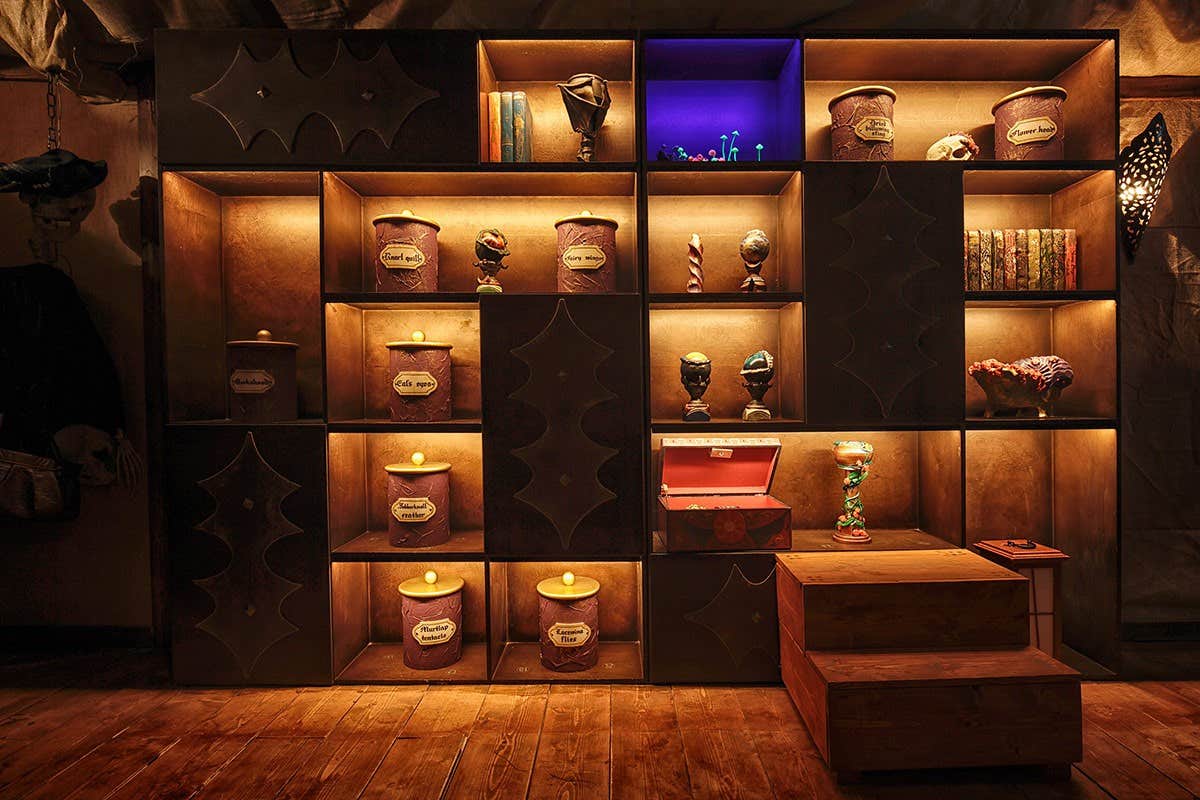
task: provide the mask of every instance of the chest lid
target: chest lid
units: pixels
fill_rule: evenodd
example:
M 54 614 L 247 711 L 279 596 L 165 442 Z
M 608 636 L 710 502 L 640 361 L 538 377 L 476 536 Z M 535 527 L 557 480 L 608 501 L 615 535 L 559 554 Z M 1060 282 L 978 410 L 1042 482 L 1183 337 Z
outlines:
M 769 491 L 777 465 L 782 443 L 778 438 L 753 437 L 713 438 L 667 438 L 661 441 L 662 476 L 660 493 L 666 495 L 695 495 L 708 494 L 731 495 L 750 495 L 765 494 Z

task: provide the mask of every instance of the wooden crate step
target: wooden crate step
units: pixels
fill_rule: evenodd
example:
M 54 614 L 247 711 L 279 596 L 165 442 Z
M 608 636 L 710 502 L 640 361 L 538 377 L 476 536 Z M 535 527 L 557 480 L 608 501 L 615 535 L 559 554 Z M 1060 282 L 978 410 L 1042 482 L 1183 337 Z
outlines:
M 804 652 L 789 634 L 780 635 L 784 682 L 821 753 L 836 774 L 884 770 L 1021 765 L 1065 765 L 1082 759 L 1082 725 L 1079 675 L 1035 648 L 868 653 Z
M 1023 577 L 964 549 L 921 551 L 870 551 L 779 554 L 777 585 L 781 629 L 787 631 L 804 650 L 920 649 L 1024 646 L 1029 643 L 1027 581 Z

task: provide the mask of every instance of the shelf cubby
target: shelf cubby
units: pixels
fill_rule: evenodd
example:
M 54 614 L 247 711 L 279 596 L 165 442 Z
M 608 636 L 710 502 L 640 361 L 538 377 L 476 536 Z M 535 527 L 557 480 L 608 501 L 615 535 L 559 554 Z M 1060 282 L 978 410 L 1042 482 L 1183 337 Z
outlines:
M 1117 247 L 1116 180 L 1114 171 L 1044 170 L 967 170 L 963 173 L 965 230 L 1055 228 L 1075 229 L 1077 245 L 1077 279 L 1075 292 L 1116 292 Z
M 259 329 L 270 329 L 275 339 L 297 342 L 297 376 L 300 418 L 323 417 L 322 363 L 320 325 L 320 245 L 319 178 L 317 172 L 231 171 L 191 172 L 165 171 L 162 176 L 165 349 L 168 419 L 173 422 L 227 419 L 228 413 L 226 341 L 253 339 Z
M 1115 42 L 1107 38 L 901 38 L 854 36 L 825 38 L 818 34 L 804 42 L 805 83 L 804 87 L 806 158 L 811 161 L 831 159 L 829 100 L 840 92 L 864 84 L 885 84 L 897 92 L 894 114 L 896 160 L 924 161 L 927 147 L 950 132 L 969 132 L 981 148 L 980 159 L 994 159 L 994 121 L 990 110 L 995 102 L 1008 94 L 1030 86 L 1051 84 L 1064 87 L 1069 94 L 1064 109 L 1065 160 L 1110 161 L 1116 157 L 1117 70 Z
M 478 51 L 478 76 L 480 112 L 480 162 L 489 162 L 488 92 L 525 91 L 532 118 L 531 162 L 575 162 L 581 135 L 573 130 L 557 85 L 578 73 L 596 73 L 607 81 L 611 104 L 596 140 L 595 162 L 633 162 L 637 161 L 634 65 L 634 41 L 618 39 L 481 39 Z
M 583 562 L 533 561 L 492 561 L 489 566 L 491 631 L 492 680 L 499 682 L 620 682 L 641 681 L 643 677 L 643 639 L 642 563 L 638 561 L 589 561 Z M 599 662 L 594 668 L 578 672 L 555 672 L 541 666 L 539 652 L 539 623 L 537 582 L 568 570 L 597 579 L 601 587 L 599 595 Z
M 377 215 L 410 210 L 439 224 L 439 293 L 452 293 L 456 299 L 475 291 L 480 273 L 475 265 L 474 241 L 479 230 L 496 227 L 506 235 L 511 253 L 504 261 L 506 267 L 498 276 L 505 293 L 557 292 L 557 236 L 555 220 L 585 211 L 617 220 L 617 292 L 636 292 L 638 287 L 637 252 L 636 178 L 633 172 L 591 171 L 511 171 L 479 170 L 452 172 L 326 172 L 323 176 L 325 289 L 326 293 L 369 292 L 375 287 L 376 240 L 372 221 Z M 412 302 L 429 302 L 430 294 L 413 295 Z M 388 294 L 388 301 L 405 301 L 405 295 Z
M 361 423 L 363 428 L 422 428 L 434 431 L 450 426 L 479 425 L 481 413 L 479 312 L 477 304 L 426 303 L 420 304 L 328 303 L 325 309 L 328 419 L 332 422 Z M 423 331 L 427 341 L 451 343 L 452 419 L 448 422 L 411 423 L 398 426 L 391 424 L 387 405 L 392 391 L 387 342 L 409 340 L 413 331 Z
M 797 293 L 802 290 L 803 270 L 801 238 L 802 175 L 795 171 L 688 171 L 650 172 L 647 177 L 648 203 L 647 209 L 648 279 L 651 294 L 683 293 L 687 302 L 703 302 L 707 294 L 736 294 L 746 274 L 745 265 L 739 254 L 739 246 L 747 231 L 762 229 L 772 244 L 762 273 L 769 291 L 752 295 L 748 299 L 770 299 L 776 293 Z M 688 278 L 688 243 L 693 233 L 699 234 L 703 249 L 704 293 L 688 296 L 685 291 Z
M 488 680 L 486 564 L 482 561 L 447 561 L 425 560 L 402 563 L 333 562 L 331 576 L 333 639 L 333 672 L 338 683 L 466 682 Z M 404 632 L 402 620 L 402 597 L 396 587 L 407 579 L 423 575 L 429 569 L 441 575 L 463 577 L 462 620 L 463 651 L 461 660 L 450 666 L 434 670 L 418 670 L 405 666 L 402 653 Z
M 712 164 L 712 168 L 737 169 L 744 164 L 797 161 L 802 158 L 802 79 L 800 42 L 792 38 L 649 38 L 644 42 L 646 159 L 654 163 L 660 148 L 681 146 L 690 154 L 722 151 L 721 135 L 738 131 L 738 161 Z M 763 144 L 761 162 L 757 157 L 756 144 Z
M 426 432 L 336 433 L 328 434 L 329 516 L 329 538 L 334 560 L 419 560 L 429 554 L 483 554 L 483 510 L 482 440 L 480 433 Z M 450 462 L 450 517 L 451 539 L 447 544 L 426 548 L 395 548 L 388 543 L 388 513 L 386 464 L 407 463 L 413 451 L 422 451 L 430 461 Z
M 874 446 L 875 454 L 868 478 L 861 488 L 867 522 L 878 549 L 927 549 L 962 544 L 961 469 L 961 434 L 960 430 L 860 431 L 817 432 L 773 431 L 769 422 L 755 427 L 755 433 L 738 434 L 778 438 L 782 445 L 770 494 L 792 508 L 793 551 L 842 549 L 829 537 L 841 508 L 843 473 L 834 466 L 832 443 L 839 440 L 866 440 Z M 661 483 L 661 434 L 651 435 L 653 488 Z M 657 491 L 652 491 L 652 503 L 657 503 Z M 662 552 L 661 542 L 656 542 L 654 550 Z
M 1048 424 L 1055 418 L 1105 420 L 1116 418 L 1117 377 L 1116 370 L 1116 302 L 1112 300 L 1070 302 L 1041 301 L 1034 303 L 972 301 L 965 310 L 965 345 L 966 365 L 991 358 L 1006 362 L 1029 356 L 1057 355 L 1069 362 L 1075 375 L 1072 384 L 1063 390 Z M 983 419 L 986 409 L 986 395 L 974 378 L 964 373 L 967 418 Z
M 679 379 L 680 357 L 700 349 L 712 361 L 712 380 L 703 398 L 708 403 L 714 421 L 739 421 L 742 410 L 749 399 L 739 374 L 745 357 L 761 349 L 767 349 L 776 358 L 776 379 L 763 399 L 776 421 L 802 420 L 804 416 L 803 308 L 801 303 L 793 302 L 777 307 L 757 307 L 717 305 L 650 307 L 650 354 L 649 375 L 651 415 L 655 421 L 681 421 L 683 404 L 689 399 Z M 769 427 L 771 422 L 742 423 L 748 433 Z

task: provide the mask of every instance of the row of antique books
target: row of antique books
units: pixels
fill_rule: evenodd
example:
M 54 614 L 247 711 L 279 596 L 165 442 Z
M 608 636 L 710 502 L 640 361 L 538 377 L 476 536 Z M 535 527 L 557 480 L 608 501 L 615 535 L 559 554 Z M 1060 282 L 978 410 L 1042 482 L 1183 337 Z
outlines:
M 494 92 L 488 93 L 489 137 L 489 160 L 493 162 L 531 162 L 532 117 L 526 93 L 521 91 L 513 92 Z
M 968 291 L 981 290 L 1073 290 L 1077 288 L 1077 241 L 1075 229 L 964 230 L 964 269 L 965 287 Z

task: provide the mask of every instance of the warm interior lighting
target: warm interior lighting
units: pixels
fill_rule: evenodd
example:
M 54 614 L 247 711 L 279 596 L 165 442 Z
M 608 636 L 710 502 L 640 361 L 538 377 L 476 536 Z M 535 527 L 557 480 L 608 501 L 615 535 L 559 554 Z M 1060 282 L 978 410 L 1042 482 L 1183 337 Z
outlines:
M 1124 224 L 1123 239 L 1127 253 L 1133 259 L 1152 215 L 1166 174 L 1171 154 L 1172 144 L 1162 113 L 1157 113 L 1144 131 L 1139 134 L 1121 151 L 1118 193 Z

